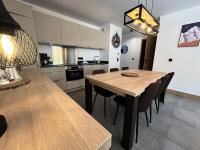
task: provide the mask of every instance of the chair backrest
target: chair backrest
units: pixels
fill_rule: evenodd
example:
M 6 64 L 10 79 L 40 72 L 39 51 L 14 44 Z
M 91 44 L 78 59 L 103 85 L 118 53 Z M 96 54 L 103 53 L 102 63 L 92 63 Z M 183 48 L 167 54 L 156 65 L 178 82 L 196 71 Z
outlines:
M 117 68 L 112 68 L 111 67 L 110 72 L 115 72 L 120 70 Z
M 122 70 L 128 70 L 130 68 L 128 67 L 122 67 Z
M 157 93 L 161 83 L 161 80 L 158 80 L 154 83 L 150 84 L 140 96 L 139 101 L 138 111 L 141 112 L 147 111 L 145 110 L 148 109 L 155 97 L 155 96 Z
M 161 83 L 157 93 L 155 97 L 156 98 L 158 98 L 163 91 L 165 91 L 169 78 L 169 77 L 168 73 L 167 75 L 161 78 Z
M 98 70 L 93 70 L 92 74 L 101 74 L 106 72 L 102 69 Z
M 165 88 L 166 90 L 169 85 L 172 79 L 175 74 L 174 72 L 169 72 L 171 73 L 168 73 L 168 74 L 169 77 Z

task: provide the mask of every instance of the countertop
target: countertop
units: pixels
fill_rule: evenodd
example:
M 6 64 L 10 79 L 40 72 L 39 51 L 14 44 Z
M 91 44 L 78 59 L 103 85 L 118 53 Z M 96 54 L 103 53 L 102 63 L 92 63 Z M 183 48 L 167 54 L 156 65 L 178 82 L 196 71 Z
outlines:
M 6 132 L 0 139 L 0 149 L 3 150 L 69 150 L 82 150 L 109 149 L 111 145 L 111 134 L 93 118 L 73 100 L 50 80 L 47 77 L 35 70 L 24 71 L 25 76 L 30 78 L 31 82 L 25 86 L 0 92 L 0 114 L 2 114 L 7 118 L 8 128 Z
M 72 66 L 79 66 L 92 65 L 104 65 L 108 64 L 108 61 L 100 61 L 100 63 L 93 62 L 81 64 L 62 64 L 58 65 L 48 64 L 40 67 L 42 68 L 55 67 L 59 67 Z

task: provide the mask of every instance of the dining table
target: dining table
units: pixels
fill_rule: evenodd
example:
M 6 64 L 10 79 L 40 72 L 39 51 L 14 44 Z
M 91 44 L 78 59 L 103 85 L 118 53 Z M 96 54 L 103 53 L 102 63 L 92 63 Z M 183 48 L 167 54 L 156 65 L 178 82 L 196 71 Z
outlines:
M 123 148 L 127 150 L 131 149 L 133 142 L 135 126 L 136 122 L 137 112 L 139 97 L 151 83 L 155 82 L 159 79 L 160 79 L 168 73 L 163 72 L 134 69 L 130 69 L 128 70 L 114 72 L 110 72 L 101 74 L 91 75 L 87 75 L 85 78 L 85 108 L 87 112 L 91 114 L 92 112 L 92 104 L 93 100 L 92 95 L 93 85 L 95 85 L 107 90 L 117 94 L 118 95 L 126 97 L 126 101 L 124 113 L 124 119 L 123 128 L 122 139 L 121 144 Z M 163 93 L 162 92 L 160 100 L 164 99 L 165 93 Z M 126 74 L 130 75 L 131 76 L 126 76 Z M 133 74 L 132 76 L 129 74 Z

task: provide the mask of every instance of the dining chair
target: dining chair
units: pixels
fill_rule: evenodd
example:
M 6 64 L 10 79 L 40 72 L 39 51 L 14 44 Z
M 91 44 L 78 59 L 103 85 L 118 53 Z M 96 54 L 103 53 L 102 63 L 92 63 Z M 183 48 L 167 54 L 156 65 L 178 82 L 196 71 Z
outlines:
M 138 130 L 139 118 L 139 114 L 140 112 L 144 112 L 145 114 L 146 121 L 147 123 L 148 128 L 149 126 L 149 122 L 147 113 L 147 109 L 150 108 L 150 119 L 151 117 L 151 104 L 155 97 L 155 95 L 156 95 L 161 83 L 161 80 L 158 80 L 154 83 L 150 84 L 140 96 L 139 99 L 137 114 L 136 129 L 136 144 L 138 141 Z M 117 104 L 117 107 L 115 115 L 113 122 L 113 126 L 115 124 L 119 108 L 120 104 L 121 106 L 125 106 L 126 104 L 126 98 L 121 96 L 118 96 L 114 98 L 114 100 Z
M 166 75 L 165 76 L 161 78 L 161 83 L 159 88 L 155 96 L 155 102 L 157 113 L 158 115 L 160 104 L 160 100 L 159 99 L 162 92 L 165 91 L 167 86 L 168 82 L 170 76 L 168 74 Z
M 129 70 L 129 67 L 122 67 L 122 70 Z
M 109 98 L 115 94 L 98 86 L 94 85 L 93 88 L 94 86 L 94 91 L 96 92 L 92 107 L 93 110 L 97 97 L 98 94 L 104 97 L 104 117 L 106 117 L 106 102 L 107 98 L 111 99 Z M 106 72 L 103 70 L 93 70 L 92 74 L 94 75 L 97 74 L 101 74 Z
M 120 70 L 117 68 L 112 68 L 111 67 L 110 72 L 115 72 Z
M 175 74 L 174 72 L 170 72 L 169 74 L 168 72 L 169 77 L 164 91 L 163 92 L 165 93 L 167 88 L 169 85 L 172 79 Z M 163 102 L 164 104 L 164 101 Z

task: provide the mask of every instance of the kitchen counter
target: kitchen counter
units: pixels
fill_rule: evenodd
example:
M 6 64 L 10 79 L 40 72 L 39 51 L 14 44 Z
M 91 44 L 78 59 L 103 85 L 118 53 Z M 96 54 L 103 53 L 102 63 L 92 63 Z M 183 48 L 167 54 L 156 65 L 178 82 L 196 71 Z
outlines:
M 58 87 L 49 79 L 45 76 L 35 70 L 23 72 L 25 76 L 30 78 L 31 82 L 25 86 L 0 92 L 0 114 L 2 114 L 7 118 L 8 128 L 6 132 L 0 139 L 0 149 L 5 150 L 55 150 L 93 150 L 98 149 L 105 150 L 111 148 L 111 134 L 77 104 L 65 93 Z
M 100 63 L 90 62 L 91 63 L 79 64 L 62 64 L 58 65 L 48 64 L 44 66 L 41 66 L 41 68 L 45 68 L 54 67 L 60 67 L 73 66 L 79 66 L 92 65 L 104 65 L 108 64 L 108 61 L 100 61 Z

